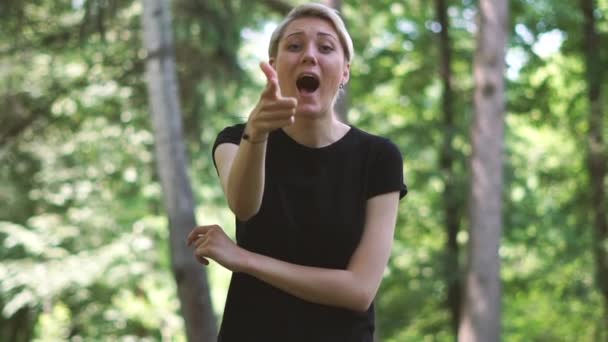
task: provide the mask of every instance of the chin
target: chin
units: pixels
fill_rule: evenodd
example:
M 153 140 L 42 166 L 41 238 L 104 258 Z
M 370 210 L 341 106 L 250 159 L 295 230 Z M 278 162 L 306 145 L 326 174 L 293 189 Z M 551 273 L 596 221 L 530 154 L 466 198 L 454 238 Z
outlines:
M 296 121 L 298 117 L 311 119 L 318 118 L 323 116 L 322 112 L 317 108 L 299 108 L 296 112 L 295 117 L 296 115 Z

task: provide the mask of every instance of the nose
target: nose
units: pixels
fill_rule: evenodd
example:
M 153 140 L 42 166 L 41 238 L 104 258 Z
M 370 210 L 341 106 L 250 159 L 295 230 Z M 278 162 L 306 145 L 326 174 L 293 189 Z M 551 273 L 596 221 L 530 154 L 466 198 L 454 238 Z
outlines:
M 307 44 L 305 49 L 303 51 L 301 62 L 303 64 L 310 64 L 315 65 L 317 64 L 316 51 L 317 53 L 316 48 L 314 44 Z

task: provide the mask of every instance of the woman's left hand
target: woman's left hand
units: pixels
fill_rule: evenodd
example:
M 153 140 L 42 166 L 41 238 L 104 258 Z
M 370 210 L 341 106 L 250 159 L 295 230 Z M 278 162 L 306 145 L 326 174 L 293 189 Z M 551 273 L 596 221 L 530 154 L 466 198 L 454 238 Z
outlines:
M 221 265 L 234 272 L 238 272 L 241 269 L 245 259 L 244 250 L 235 244 L 226 234 L 220 226 L 216 225 L 209 225 L 205 226 L 199 226 L 193 229 L 189 234 L 187 238 L 187 246 L 195 245 L 194 254 L 198 261 L 205 265 L 209 264 L 208 258 L 214 260 Z

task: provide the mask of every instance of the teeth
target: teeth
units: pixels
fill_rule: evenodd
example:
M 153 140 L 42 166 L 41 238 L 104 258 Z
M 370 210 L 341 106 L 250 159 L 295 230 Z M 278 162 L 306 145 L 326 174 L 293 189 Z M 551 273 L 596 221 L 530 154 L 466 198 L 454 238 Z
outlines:
M 315 74 L 309 73 L 304 73 L 299 75 L 298 79 L 300 79 L 304 77 L 311 77 L 315 79 L 319 79 L 318 78 Z

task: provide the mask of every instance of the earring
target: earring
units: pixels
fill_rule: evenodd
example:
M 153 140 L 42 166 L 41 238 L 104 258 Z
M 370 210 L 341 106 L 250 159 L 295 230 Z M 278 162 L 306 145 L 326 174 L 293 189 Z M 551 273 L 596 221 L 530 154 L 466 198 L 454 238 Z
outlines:
M 339 89 L 344 89 L 344 84 L 342 83 L 339 84 Z

